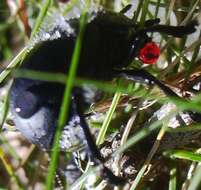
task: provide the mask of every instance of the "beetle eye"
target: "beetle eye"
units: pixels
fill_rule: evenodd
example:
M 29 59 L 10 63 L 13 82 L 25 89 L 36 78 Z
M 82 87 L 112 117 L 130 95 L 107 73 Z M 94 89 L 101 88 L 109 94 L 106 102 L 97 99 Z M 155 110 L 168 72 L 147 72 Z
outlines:
M 144 47 L 141 49 L 140 50 L 138 57 L 142 62 L 148 64 L 152 64 L 156 63 L 157 59 L 159 58 L 160 52 L 160 48 L 153 42 L 149 42 L 147 43 L 146 43 Z
M 29 91 L 25 91 L 23 92 L 17 96 L 14 106 L 15 110 L 20 117 L 25 118 L 30 118 L 39 108 L 39 103 L 38 99 L 34 94 Z

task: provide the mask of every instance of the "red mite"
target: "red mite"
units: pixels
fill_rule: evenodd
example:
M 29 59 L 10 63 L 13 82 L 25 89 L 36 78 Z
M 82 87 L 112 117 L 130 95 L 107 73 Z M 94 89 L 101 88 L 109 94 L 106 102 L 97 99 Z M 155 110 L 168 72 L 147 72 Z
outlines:
M 140 56 L 138 56 L 141 61 L 146 64 L 155 64 L 158 58 L 159 58 L 160 52 L 160 48 L 153 42 L 149 42 L 140 50 L 139 55 Z

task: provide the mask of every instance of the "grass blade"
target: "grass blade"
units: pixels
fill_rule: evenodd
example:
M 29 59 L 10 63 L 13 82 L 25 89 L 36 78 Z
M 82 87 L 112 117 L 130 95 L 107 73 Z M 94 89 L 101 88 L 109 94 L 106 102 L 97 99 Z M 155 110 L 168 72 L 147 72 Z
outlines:
M 51 155 L 51 162 L 48 170 L 48 174 L 46 182 L 46 188 L 49 190 L 53 189 L 53 185 L 56 168 L 60 149 L 59 144 L 59 142 L 62 130 L 68 118 L 67 118 L 69 111 L 69 107 L 71 99 L 71 94 L 75 77 L 78 64 L 79 60 L 80 50 L 81 52 L 82 41 L 84 33 L 86 21 L 86 12 L 83 11 L 83 14 L 81 15 L 80 22 L 80 29 L 79 33 L 77 37 L 76 43 L 74 51 L 70 68 L 68 75 L 68 81 L 67 79 L 62 103 L 58 121 L 58 124 L 56 132 L 54 139 L 54 143 L 53 148 Z

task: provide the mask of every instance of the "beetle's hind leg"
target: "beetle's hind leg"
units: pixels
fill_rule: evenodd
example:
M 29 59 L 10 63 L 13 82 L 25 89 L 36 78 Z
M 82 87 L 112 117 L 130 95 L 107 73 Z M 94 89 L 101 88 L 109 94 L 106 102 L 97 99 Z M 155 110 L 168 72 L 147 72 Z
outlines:
M 122 185 L 126 182 L 124 178 L 116 176 L 105 166 L 104 165 L 104 159 L 101 155 L 99 150 L 95 143 L 95 142 L 92 136 L 87 123 L 86 122 L 83 112 L 84 97 L 80 94 L 79 95 L 75 93 L 74 93 L 72 97 L 72 108 L 74 116 L 78 119 L 75 120 L 79 121 L 79 124 L 83 131 L 85 137 L 86 143 L 86 147 L 88 150 L 88 154 L 91 161 L 96 165 L 100 165 L 101 170 L 101 174 L 103 178 L 110 182 L 110 184 L 117 185 Z

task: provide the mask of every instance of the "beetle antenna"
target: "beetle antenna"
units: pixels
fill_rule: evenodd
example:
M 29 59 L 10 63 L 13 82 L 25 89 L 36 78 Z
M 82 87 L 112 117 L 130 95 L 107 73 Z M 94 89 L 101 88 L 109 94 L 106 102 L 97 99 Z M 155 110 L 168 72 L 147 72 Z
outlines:
M 197 20 L 194 20 L 188 24 L 184 26 L 175 26 L 161 25 L 157 24 L 159 25 L 154 25 L 151 27 L 145 29 L 146 32 L 158 32 L 163 33 L 174 36 L 175 37 L 184 37 L 182 36 L 190 34 L 196 31 L 196 27 L 198 24 Z
M 126 13 L 131 9 L 132 5 L 130 4 L 129 4 L 123 8 L 120 12 L 120 13 L 125 14 Z

